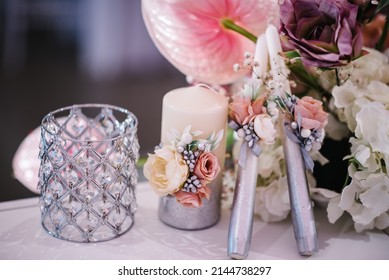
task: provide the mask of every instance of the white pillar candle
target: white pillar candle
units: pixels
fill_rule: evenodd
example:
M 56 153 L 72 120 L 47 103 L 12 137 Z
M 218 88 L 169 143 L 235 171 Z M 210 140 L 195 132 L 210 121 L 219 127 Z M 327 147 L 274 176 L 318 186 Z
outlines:
M 227 98 L 222 95 L 218 94 L 207 88 L 196 86 L 176 89 L 166 94 L 163 100 L 162 125 L 161 141 L 165 146 L 170 144 L 166 136 L 171 132 L 173 128 L 181 133 L 189 124 L 192 131 L 200 131 L 203 133 L 195 138 L 208 138 L 213 132 L 217 133 L 223 129 L 223 138 L 220 144 L 213 152 L 217 157 L 222 170 L 224 165 L 226 142 L 226 134 L 228 110 L 228 103 Z M 174 197 L 164 197 L 160 199 L 159 214 L 159 218 L 166 224 L 176 228 L 190 230 L 207 228 L 217 223 L 220 217 L 220 210 L 222 186 L 222 172 L 207 186 L 212 190 L 210 200 L 205 200 L 200 208 L 187 208 L 178 203 Z
M 161 138 L 162 144 L 166 145 L 170 144 L 167 139 L 167 134 L 171 132 L 173 128 L 177 129 L 180 133 L 190 124 L 192 131 L 200 131 L 203 133 L 197 138 L 208 138 L 213 132 L 224 131 L 223 139 L 218 147 L 213 152 L 218 158 L 221 168 L 224 164 L 226 144 L 226 131 L 228 112 L 228 102 L 226 97 L 202 86 L 193 86 L 191 87 L 179 88 L 171 91 L 166 94 L 163 99 Z

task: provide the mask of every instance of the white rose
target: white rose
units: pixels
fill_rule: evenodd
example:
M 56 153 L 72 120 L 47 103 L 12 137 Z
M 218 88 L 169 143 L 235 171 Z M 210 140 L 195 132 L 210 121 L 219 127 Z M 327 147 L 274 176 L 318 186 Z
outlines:
M 357 137 L 368 141 L 372 148 L 374 152 L 381 152 L 389 155 L 389 112 L 382 103 L 375 102 L 371 102 L 366 105 L 356 114 L 356 118 L 357 126 L 355 132 Z
M 254 130 L 256 134 L 260 139 L 262 141 L 267 144 L 273 144 L 275 141 L 275 137 L 277 133 L 277 132 L 270 116 L 265 114 L 261 114 L 257 116 L 256 116 L 254 120 Z

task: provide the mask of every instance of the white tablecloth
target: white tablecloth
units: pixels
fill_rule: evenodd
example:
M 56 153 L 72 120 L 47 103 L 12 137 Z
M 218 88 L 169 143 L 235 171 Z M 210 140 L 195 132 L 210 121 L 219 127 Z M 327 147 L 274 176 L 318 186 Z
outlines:
M 115 259 L 228 259 L 226 251 L 229 217 L 230 211 L 223 210 L 220 222 L 212 228 L 196 231 L 182 231 L 167 226 L 160 222 L 157 216 L 158 197 L 153 193 L 147 183 L 140 183 L 137 187 L 138 210 L 133 228 L 123 236 L 107 242 L 84 244 L 63 241 L 52 237 L 43 230 L 40 221 L 40 215 L 37 198 L 31 198 L 0 203 L 0 259 Z M 297 252 L 291 220 L 287 219 L 283 222 L 267 224 L 255 219 L 253 229 L 252 242 L 248 259 L 389 259 L 389 236 L 379 231 L 357 234 L 353 228 L 352 221 L 345 217 L 340 219 L 334 226 L 327 221 L 325 209 L 315 209 L 315 213 L 319 236 L 319 252 L 311 257 L 302 257 Z

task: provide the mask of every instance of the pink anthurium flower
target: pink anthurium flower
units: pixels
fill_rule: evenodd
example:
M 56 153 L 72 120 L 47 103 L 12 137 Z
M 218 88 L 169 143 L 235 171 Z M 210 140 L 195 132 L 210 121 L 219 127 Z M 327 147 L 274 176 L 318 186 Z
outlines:
M 151 37 L 160 52 L 180 71 L 197 81 L 213 84 L 226 84 L 234 82 L 248 73 L 244 71 L 233 72 L 232 65 L 241 60 L 245 51 L 253 52 L 255 44 L 242 35 L 228 29 L 225 24 L 235 23 L 256 36 L 264 32 L 268 23 L 277 24 L 279 8 L 276 0 L 194 0 L 142 0 L 142 7 L 143 17 Z

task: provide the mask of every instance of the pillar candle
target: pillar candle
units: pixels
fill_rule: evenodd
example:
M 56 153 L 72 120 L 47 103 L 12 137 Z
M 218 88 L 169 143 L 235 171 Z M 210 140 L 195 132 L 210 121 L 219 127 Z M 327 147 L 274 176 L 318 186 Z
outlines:
M 194 86 L 190 87 L 180 88 L 171 91 L 166 94 L 163 99 L 161 138 L 161 142 L 165 145 L 169 144 L 167 138 L 167 134 L 171 132 L 173 128 L 177 129 L 180 133 L 190 124 L 192 131 L 200 131 L 203 133 L 197 138 L 206 138 L 214 132 L 216 133 L 221 130 L 224 130 L 223 139 L 218 147 L 212 152 L 218 157 L 219 163 L 223 166 L 225 157 L 226 141 L 226 131 L 228 112 L 228 102 L 226 97 L 202 86 Z
M 167 93 L 163 100 L 162 124 L 161 141 L 163 145 L 170 145 L 167 135 L 171 132 L 173 128 L 182 133 L 185 127 L 191 125 L 191 131 L 200 131 L 203 133 L 195 138 L 207 139 L 213 132 L 217 133 L 221 130 L 224 131 L 222 140 L 218 147 L 212 151 L 217 157 L 222 171 L 224 165 L 226 142 L 226 134 L 228 110 L 228 103 L 227 98 L 207 88 L 199 86 L 189 87 L 176 89 Z M 208 185 L 212 192 L 209 200 L 203 200 L 203 205 L 199 208 L 190 208 L 184 207 L 176 201 L 175 197 L 167 196 L 161 198 L 159 208 L 159 217 L 161 221 L 170 226 L 181 229 L 190 230 L 194 230 L 206 228 L 212 226 L 217 223 L 220 217 L 220 212 L 222 185 L 222 172 Z

